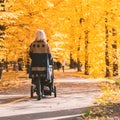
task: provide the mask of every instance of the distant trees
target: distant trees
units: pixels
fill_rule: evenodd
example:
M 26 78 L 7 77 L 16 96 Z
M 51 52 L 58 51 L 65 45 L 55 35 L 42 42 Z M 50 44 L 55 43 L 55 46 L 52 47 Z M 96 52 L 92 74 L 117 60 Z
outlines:
M 55 61 L 62 61 L 63 59 L 72 67 L 77 65 L 77 70 L 81 72 L 81 62 L 82 64 L 82 71 L 87 75 L 92 75 L 95 77 L 100 76 L 104 76 L 108 77 L 113 75 L 114 76 L 119 75 L 119 66 L 120 56 L 118 55 L 120 52 L 120 42 L 118 41 L 120 36 L 119 32 L 120 30 L 119 11 L 118 7 L 119 3 L 120 2 L 111 0 L 102 1 L 95 1 L 97 0 L 90 1 L 80 0 L 82 1 L 75 0 L 71 0 L 67 1 L 63 0 L 24 0 L 6 0 L 5 3 L 5 12 L 0 11 L 0 28 L 5 25 L 5 43 L 4 43 L 6 50 L 6 54 L 8 61 L 15 59 L 21 58 L 26 62 L 28 58 L 27 53 L 29 46 L 31 42 L 34 38 L 36 29 L 44 29 L 47 34 L 48 39 L 53 55 Z M 1 38 L 3 33 L 0 30 L 0 36 Z

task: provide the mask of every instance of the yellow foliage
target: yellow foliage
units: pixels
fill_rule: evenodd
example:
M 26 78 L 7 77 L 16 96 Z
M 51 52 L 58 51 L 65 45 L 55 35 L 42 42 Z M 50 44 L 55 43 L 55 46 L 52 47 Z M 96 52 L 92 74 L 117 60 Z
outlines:
M 87 50 L 88 58 L 88 63 L 90 67 L 89 70 L 90 74 L 96 77 L 105 73 L 105 44 L 106 46 L 105 39 L 106 35 L 105 30 L 105 18 L 109 19 L 108 20 L 107 26 L 109 30 L 109 47 L 110 63 L 111 71 L 112 73 L 113 51 L 112 49 L 113 39 L 117 40 L 118 61 L 120 61 L 120 55 L 119 57 L 120 49 L 120 44 L 119 40 L 120 36 L 119 34 L 120 28 L 120 21 L 119 14 L 120 2 L 117 0 L 102 0 L 98 1 L 94 0 L 80 0 L 82 1 L 76 0 L 37 0 L 9 0 L 5 3 L 6 7 L 6 12 L 0 12 L 0 23 L 4 24 L 6 27 L 5 46 L 7 50 L 6 55 L 9 61 L 22 57 L 26 59 L 27 50 L 30 44 L 34 40 L 36 29 L 44 29 L 47 34 L 48 39 L 52 52 L 53 56 L 56 61 L 62 61 L 64 58 L 68 64 L 69 62 L 71 52 L 73 60 L 77 61 L 78 57 L 84 66 L 85 62 L 85 35 L 85 31 L 88 31 L 88 52 Z M 111 32 L 112 28 L 115 28 L 117 32 L 116 36 L 113 37 Z M 13 54 L 15 57 L 14 59 Z

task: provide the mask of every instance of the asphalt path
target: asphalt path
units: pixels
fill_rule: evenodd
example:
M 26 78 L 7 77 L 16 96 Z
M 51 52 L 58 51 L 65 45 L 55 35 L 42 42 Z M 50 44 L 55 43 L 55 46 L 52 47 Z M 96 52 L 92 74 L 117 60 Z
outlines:
M 35 94 L 34 97 L 35 98 L 30 98 L 30 80 L 28 80 L 24 81 L 21 85 L 22 85 L 21 89 L 16 90 L 16 93 L 13 94 L 11 91 L 8 91 L 8 94 L 3 94 L 5 93 L 0 94 L 0 120 L 75 120 L 81 113 L 86 107 L 93 106 L 95 98 L 100 95 L 100 90 L 98 86 L 97 85 L 98 81 L 94 81 L 89 79 L 85 79 L 78 77 L 72 77 L 68 76 L 64 77 L 55 79 L 55 84 L 57 88 L 57 96 L 55 99 L 54 95 L 50 96 L 46 96 L 41 99 L 43 100 L 37 101 L 36 96 Z

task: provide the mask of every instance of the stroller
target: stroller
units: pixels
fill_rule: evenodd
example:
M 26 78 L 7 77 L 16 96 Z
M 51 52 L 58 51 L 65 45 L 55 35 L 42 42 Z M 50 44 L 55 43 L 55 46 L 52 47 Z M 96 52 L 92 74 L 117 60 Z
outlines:
M 53 93 L 54 93 L 54 97 L 56 97 L 57 96 L 56 91 L 56 86 L 54 84 L 54 74 L 53 65 L 49 65 L 49 72 L 51 79 L 49 80 L 35 80 L 37 82 L 33 83 L 34 79 L 33 81 L 32 79 L 31 92 L 31 98 L 35 97 L 34 96 L 34 93 L 38 94 L 37 95 L 37 100 L 43 99 L 41 98 L 45 95 L 46 96 L 47 95 L 51 96 L 52 94 Z

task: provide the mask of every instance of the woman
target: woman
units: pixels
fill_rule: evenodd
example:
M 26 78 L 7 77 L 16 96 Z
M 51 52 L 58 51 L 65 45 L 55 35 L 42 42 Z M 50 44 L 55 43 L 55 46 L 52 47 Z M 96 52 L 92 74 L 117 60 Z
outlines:
M 40 83 L 42 88 L 41 88 L 43 91 L 43 85 L 42 85 L 45 79 L 50 80 L 49 67 L 50 61 L 52 58 L 52 57 L 49 46 L 46 40 L 47 40 L 46 37 L 46 35 L 44 31 L 42 30 L 38 30 L 36 34 L 36 36 L 35 40 L 31 43 L 30 48 L 30 58 L 32 59 L 31 66 L 32 79 L 34 80 L 34 83 L 36 83 L 38 98 L 39 100 L 40 98 L 40 93 L 41 95 L 40 91 L 41 92 L 39 89 L 40 89 L 39 87 Z

